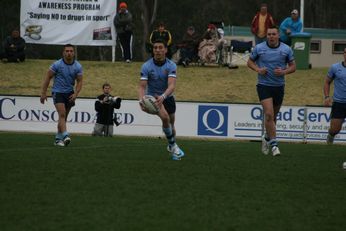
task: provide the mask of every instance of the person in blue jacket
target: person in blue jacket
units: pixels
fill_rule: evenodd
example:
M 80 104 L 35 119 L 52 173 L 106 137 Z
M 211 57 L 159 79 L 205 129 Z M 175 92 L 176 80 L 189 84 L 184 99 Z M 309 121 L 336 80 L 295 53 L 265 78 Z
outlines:
M 280 31 L 280 41 L 290 46 L 291 44 L 291 40 L 290 36 L 293 34 L 298 33 L 302 31 L 303 24 L 301 18 L 299 17 L 299 13 L 297 9 L 295 9 L 291 11 L 291 16 L 286 18 L 280 25 L 279 29 Z

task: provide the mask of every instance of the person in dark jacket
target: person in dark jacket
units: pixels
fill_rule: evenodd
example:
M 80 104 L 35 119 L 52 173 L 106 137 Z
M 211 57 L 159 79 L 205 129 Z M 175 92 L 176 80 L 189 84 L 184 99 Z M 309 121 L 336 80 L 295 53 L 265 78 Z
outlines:
M 123 60 L 127 62 L 128 63 L 130 63 L 133 57 L 132 52 L 133 30 L 133 21 L 132 14 L 128 11 L 126 2 L 121 2 L 119 5 L 119 10 L 115 17 L 114 18 L 113 22 L 116 30 L 118 41 L 120 41 L 120 45 L 121 47 Z
M 11 35 L 6 38 L 3 44 L 3 53 L 0 54 L 0 57 L 3 62 L 21 62 L 25 61 L 25 41 L 21 36 L 20 38 L 20 34 L 19 30 L 15 29 L 14 29 L 11 34 Z
M 95 109 L 97 113 L 96 116 L 97 118 L 92 135 L 95 136 L 110 136 L 110 138 L 113 134 L 113 126 L 115 123 L 117 127 L 119 124 L 116 117 L 114 117 L 114 109 L 118 109 L 120 108 L 122 99 L 119 97 L 115 97 L 110 94 L 111 88 L 110 84 L 106 83 L 104 84 L 103 85 L 103 94 L 99 95 L 95 103 Z
M 200 40 L 200 36 L 195 32 L 195 28 L 192 26 L 188 26 L 187 30 L 182 39 L 181 49 L 180 50 L 181 60 L 179 61 L 184 67 L 188 66 L 191 61 L 198 58 L 198 47 Z
M 268 4 L 262 3 L 260 7 L 260 11 L 255 15 L 252 21 L 251 27 L 251 31 L 255 37 L 255 41 L 256 45 L 262 42 L 266 41 L 267 31 L 267 29 L 275 25 L 274 19 L 273 18 L 269 12 L 268 14 L 267 5 Z
M 151 53 L 152 51 L 152 47 L 155 41 L 159 40 L 164 41 L 167 46 L 167 55 L 166 53 L 167 58 L 171 59 L 173 54 L 172 47 L 172 37 L 170 31 L 169 31 L 165 28 L 165 24 L 162 22 L 161 21 L 158 25 L 157 29 L 153 30 L 150 36 L 150 37 Z

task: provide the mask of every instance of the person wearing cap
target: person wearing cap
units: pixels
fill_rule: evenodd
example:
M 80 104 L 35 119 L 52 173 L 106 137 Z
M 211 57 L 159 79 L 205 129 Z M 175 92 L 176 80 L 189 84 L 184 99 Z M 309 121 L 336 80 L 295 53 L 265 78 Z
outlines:
M 209 23 L 207 27 L 207 29 L 204 33 L 202 37 L 202 41 L 199 44 L 198 51 L 198 55 L 202 64 L 207 63 L 215 63 L 217 59 L 216 53 L 218 48 L 219 48 L 221 36 L 217 28 L 214 23 Z
M 194 27 L 193 26 L 189 26 L 186 31 L 182 39 L 182 42 L 180 52 L 181 58 L 179 62 L 180 63 L 185 67 L 189 65 L 189 61 L 190 62 L 198 57 L 198 52 L 199 36 L 196 32 Z
M 132 58 L 132 49 L 133 33 L 132 28 L 133 30 L 133 21 L 132 14 L 128 11 L 126 2 L 121 2 L 119 5 L 119 9 L 113 21 L 116 30 L 117 36 L 117 40 L 120 41 L 120 45 L 121 47 L 123 60 L 127 62 L 127 63 L 131 62 Z
M 274 20 L 271 14 L 269 13 L 268 12 L 266 3 L 262 3 L 260 6 L 260 11 L 256 13 L 256 14 L 253 19 L 251 25 L 251 31 L 253 34 L 255 38 L 255 43 L 256 45 L 262 42 L 266 41 L 266 37 L 267 29 L 272 26 L 275 25 Z
M 291 40 L 290 36 L 293 34 L 298 33 L 302 31 L 303 24 L 301 19 L 300 19 L 298 10 L 296 9 L 295 9 L 291 11 L 291 16 L 286 18 L 281 24 L 279 28 L 280 32 L 280 40 L 290 46 L 291 44 Z
M 219 34 L 218 33 L 217 28 L 214 24 L 210 23 L 207 25 L 207 29 L 204 33 L 202 37 L 203 39 L 212 40 L 216 42 L 217 45 L 217 41 L 221 38 Z

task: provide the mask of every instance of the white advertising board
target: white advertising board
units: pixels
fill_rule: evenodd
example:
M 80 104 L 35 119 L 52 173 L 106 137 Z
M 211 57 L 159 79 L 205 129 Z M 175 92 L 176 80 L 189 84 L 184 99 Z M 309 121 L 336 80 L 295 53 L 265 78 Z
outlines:
M 227 104 L 205 103 L 177 102 L 176 123 L 177 136 L 198 137 L 227 138 L 245 140 L 260 140 L 262 132 L 262 106 L 254 104 Z M 57 120 L 58 116 L 56 112 L 51 97 L 44 105 L 39 102 L 39 97 L 4 96 L 0 96 L 0 130 L 7 131 L 50 132 L 56 132 Z M 280 111 L 277 118 L 277 138 L 280 140 L 291 141 L 324 142 L 326 138 L 330 120 L 330 108 L 320 107 L 311 107 L 283 106 Z M 121 124 L 113 130 L 115 134 L 137 136 L 163 136 L 160 119 L 156 116 L 142 112 L 136 100 L 123 100 L 121 108 L 115 111 L 115 115 Z M 95 99 L 76 99 L 76 106 L 72 108 L 68 118 L 68 131 L 72 133 L 78 133 L 91 134 L 96 118 L 96 113 L 94 109 Z M 346 142 L 346 125 L 344 125 L 342 130 L 335 140 L 337 142 Z
M 277 137 L 279 140 L 294 141 L 325 141 L 329 127 L 330 119 L 330 108 L 324 107 L 313 107 L 283 106 L 280 111 L 277 117 Z M 230 115 L 229 120 L 231 133 L 228 135 L 232 138 L 239 139 L 258 139 L 261 134 L 262 128 L 262 107 L 259 105 L 230 105 Z M 346 126 L 343 126 L 343 128 L 339 135 L 336 136 L 336 141 L 346 141 Z
M 21 30 L 21 34 L 27 43 L 48 44 L 65 44 L 69 43 L 75 45 L 111 46 L 115 44 L 115 33 L 113 23 L 113 19 L 117 10 L 117 1 L 115 0 L 54 0 L 21 0 L 21 15 L 20 20 Z

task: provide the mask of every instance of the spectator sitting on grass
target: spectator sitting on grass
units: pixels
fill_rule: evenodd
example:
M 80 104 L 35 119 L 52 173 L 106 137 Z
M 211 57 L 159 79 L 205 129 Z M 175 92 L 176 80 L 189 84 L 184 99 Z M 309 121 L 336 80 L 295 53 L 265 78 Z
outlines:
M 25 59 L 25 41 L 21 36 L 20 38 L 20 33 L 18 29 L 14 29 L 11 34 L 11 35 L 6 38 L 3 44 L 3 53 L 0 54 L 0 57 L 3 62 L 23 62 Z

